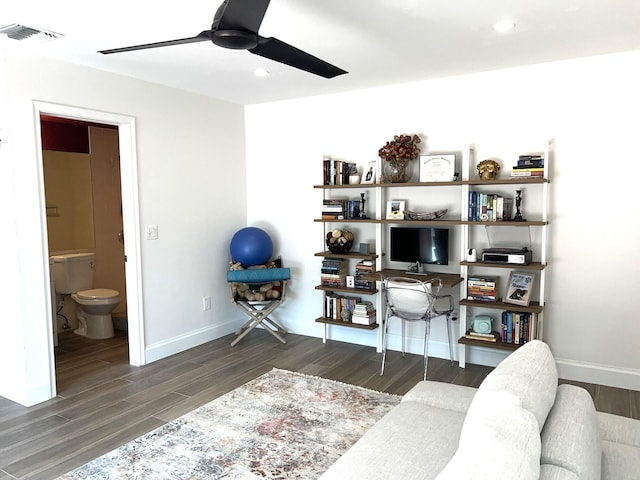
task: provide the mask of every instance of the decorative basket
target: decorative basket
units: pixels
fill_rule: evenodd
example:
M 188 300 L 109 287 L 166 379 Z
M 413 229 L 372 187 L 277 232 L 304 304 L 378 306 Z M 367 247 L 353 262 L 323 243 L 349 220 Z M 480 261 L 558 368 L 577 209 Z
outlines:
M 353 244 L 353 241 L 348 241 L 345 243 L 335 243 L 331 244 L 327 241 L 327 246 L 328 250 L 332 253 L 337 254 L 345 253 L 350 251 Z
M 331 253 L 338 254 L 349 252 L 353 244 L 354 237 L 352 233 L 346 230 L 341 230 L 337 229 L 330 232 L 328 232 L 326 236 L 326 244 L 328 249 Z

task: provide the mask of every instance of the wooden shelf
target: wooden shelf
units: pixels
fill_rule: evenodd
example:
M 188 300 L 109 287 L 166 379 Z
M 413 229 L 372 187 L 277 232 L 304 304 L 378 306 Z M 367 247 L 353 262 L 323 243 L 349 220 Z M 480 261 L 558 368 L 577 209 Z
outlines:
M 369 218 L 361 219 L 363 218 L 344 218 L 342 219 L 314 219 L 314 222 L 323 223 L 339 222 L 358 223 L 381 223 L 381 220 Z
M 314 188 L 319 189 L 328 189 L 351 188 L 369 188 L 380 187 L 384 188 L 399 187 L 412 187 L 435 186 L 460 186 L 464 183 L 458 179 L 457 181 L 441 182 L 416 182 L 394 183 L 384 183 L 362 184 L 351 184 L 329 185 L 314 185 Z M 507 183 L 513 183 L 512 181 Z
M 513 351 L 520 347 L 521 345 L 506 343 L 498 341 L 499 342 L 491 342 L 479 340 L 470 339 L 466 337 L 460 337 L 457 343 L 472 346 L 476 346 L 494 349 Z
M 321 285 L 317 285 L 314 289 L 319 290 L 333 292 L 339 292 L 352 294 L 365 295 L 373 295 L 379 292 L 377 289 L 361 289 L 345 287 L 336 287 Z
M 544 307 L 539 305 L 538 302 L 530 302 L 528 307 L 521 306 L 499 301 L 494 302 L 469 300 L 465 299 L 460 299 L 460 305 L 505 310 L 517 312 L 521 312 L 542 313 Z
M 490 180 L 464 180 L 460 183 L 467 185 L 514 185 L 519 184 L 523 185 L 530 184 L 538 184 L 549 183 L 549 179 L 542 177 L 531 178 L 523 177 L 517 177 L 513 178 L 509 177 L 509 178 L 496 179 Z
M 537 262 L 532 262 L 526 265 L 497 263 L 479 262 L 459 261 L 460 265 L 463 265 L 471 267 L 481 267 L 498 268 L 502 268 L 524 270 L 535 270 L 539 271 L 545 269 L 547 265 Z
M 365 254 L 357 252 L 333 253 L 329 251 L 325 251 L 323 252 L 318 252 L 313 255 L 318 257 L 335 258 L 345 258 L 364 259 L 368 259 L 373 260 L 379 257 L 374 253 Z
M 315 320 L 315 322 L 320 323 L 331 325 L 341 326 L 360 329 L 369 330 L 374 330 L 379 327 L 377 323 L 369 325 L 353 324 L 355 323 L 341 321 L 333 319 L 326 318 L 324 317 L 320 317 Z
M 413 220 L 385 219 L 375 219 L 346 218 L 342 219 L 314 219 L 314 222 L 325 223 L 345 222 L 352 223 L 390 224 L 411 225 L 434 226 L 438 225 L 442 226 L 463 225 L 496 226 L 514 226 L 518 227 L 533 226 L 541 226 L 548 225 L 547 221 L 536 220 L 522 221 L 472 221 L 456 219 Z
M 458 223 L 469 225 L 492 226 L 514 226 L 518 227 L 533 226 L 541 226 L 548 225 L 548 221 L 536 220 L 529 220 L 525 221 L 461 221 Z
M 379 220 L 380 223 L 387 224 L 410 225 L 433 226 L 445 226 L 460 225 L 462 220 L 456 219 L 449 219 L 439 218 L 432 220 L 407 220 L 389 219 L 385 219 Z
M 396 269 L 384 269 L 379 272 L 374 273 L 379 276 L 378 280 L 382 280 L 383 278 L 396 277 L 407 277 L 416 279 L 425 282 L 427 282 L 438 277 L 442 282 L 443 287 L 452 288 L 463 281 L 461 276 L 457 274 L 445 273 L 439 273 L 435 272 L 426 274 L 418 274 Z

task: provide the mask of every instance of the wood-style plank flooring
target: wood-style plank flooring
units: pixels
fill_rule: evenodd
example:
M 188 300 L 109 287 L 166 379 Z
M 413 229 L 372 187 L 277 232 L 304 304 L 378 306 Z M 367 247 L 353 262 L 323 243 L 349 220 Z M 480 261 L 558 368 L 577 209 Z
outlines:
M 275 367 L 315 375 L 394 394 L 403 394 L 421 379 L 421 356 L 389 352 L 384 376 L 379 375 L 381 357 L 373 348 L 338 342 L 324 343 L 319 339 L 289 334 L 285 345 L 281 344 L 265 331 L 255 330 L 233 348 L 229 345 L 234 336 L 228 336 L 143 367 L 133 367 L 128 364 L 128 347 L 126 337 L 121 331 L 110 340 L 92 340 L 69 333 L 62 334 L 56 352 L 57 398 L 29 408 L 21 406 L 0 397 L 0 479 L 52 479 L 214 399 Z M 599 410 L 640 419 L 640 392 L 588 384 L 579 384 L 590 392 Z M 445 360 L 430 357 L 428 379 L 477 387 L 492 368 L 470 365 L 464 370 Z

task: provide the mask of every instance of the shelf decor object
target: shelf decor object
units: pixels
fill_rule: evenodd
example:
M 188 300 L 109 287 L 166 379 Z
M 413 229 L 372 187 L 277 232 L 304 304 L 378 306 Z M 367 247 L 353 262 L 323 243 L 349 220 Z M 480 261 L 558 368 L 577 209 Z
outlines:
M 383 167 L 384 183 L 405 183 L 409 181 L 412 173 L 410 168 L 411 162 L 419 157 L 420 153 L 418 145 L 421 141 L 420 137 L 416 134 L 412 135 L 395 135 L 393 140 L 389 141 L 379 149 L 378 154 L 384 162 Z
M 400 220 L 404 220 L 405 204 L 405 200 L 389 200 L 387 203 L 386 215 L 386 219 Z
M 535 277 L 533 273 L 511 271 L 510 274 L 506 294 L 503 301 L 511 304 L 523 306 L 529 306 L 531 291 Z
M 353 233 L 346 230 L 335 229 L 327 233 L 326 238 L 326 243 L 327 247 L 331 253 L 345 253 L 350 251 L 353 244 L 354 238 Z
M 448 209 L 442 209 L 432 212 L 417 212 L 409 210 L 404 210 L 404 215 L 405 219 L 414 220 L 421 220 L 426 221 L 433 220 L 439 218 L 443 216 L 447 213 Z
M 419 178 L 420 182 L 444 182 L 453 181 L 455 176 L 455 164 L 456 156 L 454 152 L 449 154 L 440 154 L 420 155 L 420 173 Z
M 500 166 L 498 162 L 492 159 L 486 159 L 477 164 L 477 169 L 481 180 L 492 180 L 496 178 L 500 170 Z

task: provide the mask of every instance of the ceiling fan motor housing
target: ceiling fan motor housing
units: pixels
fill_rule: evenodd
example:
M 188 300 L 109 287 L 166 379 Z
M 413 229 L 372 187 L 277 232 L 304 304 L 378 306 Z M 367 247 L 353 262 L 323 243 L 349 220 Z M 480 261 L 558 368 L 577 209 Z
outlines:
M 217 30 L 213 32 L 212 41 L 215 45 L 226 48 L 232 49 L 245 50 L 255 48 L 258 44 L 258 37 L 257 33 L 249 32 L 241 30 Z

